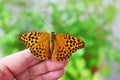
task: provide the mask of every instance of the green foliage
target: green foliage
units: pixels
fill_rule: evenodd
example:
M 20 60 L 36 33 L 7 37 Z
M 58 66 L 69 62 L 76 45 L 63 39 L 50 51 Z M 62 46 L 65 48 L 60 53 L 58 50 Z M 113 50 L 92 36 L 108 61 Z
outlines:
M 48 2 L 44 7 L 46 10 L 50 8 L 53 12 L 51 14 L 49 18 L 45 11 L 40 14 L 37 13 L 38 9 L 36 10 L 32 8 L 32 2 L 29 4 L 24 1 L 11 1 L 5 0 L 0 2 L 0 29 L 3 33 L 0 37 L 1 41 L 0 42 L 0 48 L 4 54 L 4 56 L 11 54 L 11 53 L 19 51 L 25 49 L 25 45 L 24 47 L 17 39 L 20 34 L 30 31 L 43 31 L 47 32 L 53 30 L 57 33 L 64 33 L 71 34 L 80 38 L 84 41 L 86 46 L 83 49 L 79 50 L 73 54 L 69 61 L 69 63 L 67 67 L 66 66 L 66 71 L 65 75 L 60 79 L 63 80 L 92 80 L 92 79 L 97 77 L 97 79 L 101 80 L 100 75 L 97 70 L 101 69 L 101 65 L 103 64 L 103 60 L 104 58 L 109 61 L 112 62 L 116 61 L 120 63 L 120 51 L 116 51 L 116 50 L 112 45 L 110 41 L 108 41 L 108 37 L 112 35 L 111 27 L 110 25 L 116 13 L 116 9 L 114 5 L 112 4 L 109 5 L 102 8 L 102 11 L 99 11 L 100 6 L 103 6 L 101 0 L 95 1 L 97 0 L 68 0 L 65 4 L 61 6 L 56 3 Z M 21 11 L 15 16 L 14 15 L 11 10 L 6 8 L 6 4 L 12 5 L 15 4 L 14 7 L 21 8 Z M 102 70 L 103 73 L 109 76 L 112 70 L 111 67 L 107 68 L 106 65 Z M 51 23 L 52 27 L 50 27 L 44 19 L 49 20 L 51 17 L 51 21 L 48 21 L 48 23 Z M 14 17 L 17 17 L 16 18 L 15 22 L 13 18 Z
M 110 76 L 110 74 L 112 70 L 113 69 L 108 66 L 105 66 L 102 70 L 102 71 L 105 75 Z

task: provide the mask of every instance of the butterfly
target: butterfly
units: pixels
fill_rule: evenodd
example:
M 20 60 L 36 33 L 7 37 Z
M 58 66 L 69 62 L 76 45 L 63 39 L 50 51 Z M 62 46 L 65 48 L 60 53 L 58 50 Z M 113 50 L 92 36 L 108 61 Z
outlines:
M 42 60 L 46 60 L 51 59 L 53 61 L 63 61 L 67 59 L 69 59 L 69 58 L 72 54 L 73 53 L 77 50 L 84 47 L 85 45 L 85 43 L 80 39 L 74 36 L 68 34 L 64 34 L 60 33 L 61 34 L 55 34 L 55 32 L 51 32 L 51 34 L 50 34 L 46 32 L 28 32 L 19 36 L 19 41 L 20 41 L 28 47 L 33 55 L 39 59 Z

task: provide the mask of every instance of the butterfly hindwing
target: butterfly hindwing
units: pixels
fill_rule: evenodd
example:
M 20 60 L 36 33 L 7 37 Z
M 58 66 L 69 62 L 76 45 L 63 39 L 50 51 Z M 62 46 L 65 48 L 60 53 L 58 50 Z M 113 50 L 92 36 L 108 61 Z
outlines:
M 31 53 L 36 57 L 39 59 L 44 60 L 45 60 L 49 59 L 50 55 L 49 51 L 49 47 L 50 43 L 49 45 L 50 38 L 50 34 L 45 32 L 27 32 L 29 33 L 22 34 L 19 38 L 19 40 L 23 43 L 29 48 L 30 48 Z
M 40 45 L 33 47 L 35 48 L 30 48 L 31 53 L 36 57 L 41 60 L 48 60 L 50 58 L 49 47 L 47 43 L 49 42 L 45 41 L 44 40 L 44 44 L 45 44 L 47 45 L 43 45 L 43 43 L 39 44 Z
M 77 49 L 82 48 L 85 46 L 84 42 L 80 39 L 74 36 L 73 36 L 66 34 L 56 34 L 56 37 L 54 41 L 54 50 L 52 56 L 52 60 L 55 61 L 63 61 L 69 58 L 73 52 L 75 52 Z
M 52 60 L 55 61 L 63 61 L 67 59 L 71 56 L 71 53 L 66 50 L 65 47 L 61 46 L 63 45 L 59 43 L 57 43 L 57 40 L 54 44 L 54 50 L 52 54 Z

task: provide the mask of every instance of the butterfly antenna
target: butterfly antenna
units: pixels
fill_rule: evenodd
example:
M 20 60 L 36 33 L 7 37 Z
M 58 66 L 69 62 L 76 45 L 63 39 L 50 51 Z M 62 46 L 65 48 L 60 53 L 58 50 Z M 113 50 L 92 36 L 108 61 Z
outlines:
M 52 26 L 50 25 L 52 25 L 50 21 L 52 21 L 44 18 L 46 17 L 42 18 L 44 17 L 41 17 L 41 23 L 42 21 L 45 27 L 46 31 L 51 32 L 53 32 L 54 31 Z

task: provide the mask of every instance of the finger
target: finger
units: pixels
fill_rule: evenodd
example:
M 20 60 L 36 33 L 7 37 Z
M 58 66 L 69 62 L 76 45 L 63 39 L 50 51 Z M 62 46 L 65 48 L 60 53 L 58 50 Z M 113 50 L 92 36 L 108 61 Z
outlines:
M 19 52 L 6 57 L 7 58 L 4 58 L 1 60 L 0 61 L 1 64 L 7 68 L 8 68 L 9 71 L 14 75 L 16 75 L 22 72 L 29 67 L 41 61 L 39 60 L 34 57 L 33 56 L 30 51 L 31 50 L 27 49 Z
M 47 73 L 48 74 L 38 76 L 32 80 L 56 80 L 60 78 L 60 77 L 64 75 L 64 69 L 60 69 L 60 70 L 55 71 Z
M 68 61 L 61 62 L 49 61 L 51 60 L 47 61 L 44 61 L 33 66 L 32 66 L 26 70 L 27 71 L 20 73 L 22 74 L 20 74 L 15 77 L 20 80 L 29 79 L 35 78 L 36 76 L 44 74 L 48 72 L 58 70 L 63 68 L 67 65 Z
M 0 80 L 14 80 L 14 76 L 2 65 L 0 63 Z
M 62 62 L 48 61 L 45 61 L 41 62 L 41 63 L 34 66 L 30 68 L 29 67 L 29 71 L 33 77 L 37 77 L 35 76 L 40 75 L 48 72 L 57 70 L 65 67 L 68 62 L 66 61 Z

